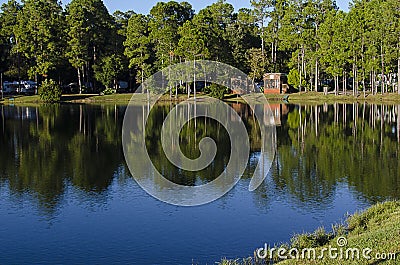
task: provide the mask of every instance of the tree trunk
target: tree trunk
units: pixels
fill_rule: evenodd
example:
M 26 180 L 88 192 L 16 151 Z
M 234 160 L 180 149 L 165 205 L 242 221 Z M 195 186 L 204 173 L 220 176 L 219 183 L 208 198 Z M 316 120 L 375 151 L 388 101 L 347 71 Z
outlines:
M 359 86 L 358 70 L 357 64 L 355 67 L 355 89 L 356 87 L 355 91 L 355 95 L 358 96 Z
M 397 108 L 397 133 L 398 141 L 400 144 L 400 105 L 398 105 Z
M 271 46 L 272 44 L 271 51 L 271 56 L 272 62 L 274 66 L 274 70 L 275 72 L 275 68 L 274 55 L 274 49 L 275 51 L 274 45 L 274 41 L 272 41 Z
M 277 66 L 277 50 L 278 44 L 276 40 L 274 40 L 274 50 L 275 48 L 274 53 L 274 71 L 276 72 L 278 71 Z
M 362 55 L 362 81 L 363 89 L 364 99 L 365 97 L 365 92 L 366 94 L 365 87 L 365 77 L 364 60 L 364 36 L 362 39 L 362 40 L 361 57 Z
M 300 93 L 302 89 L 302 76 L 304 72 L 305 69 L 304 64 L 304 47 L 302 44 L 301 53 L 301 65 L 300 80 Z
M 145 91 L 144 76 L 144 71 L 142 66 L 141 75 L 141 82 L 143 94 Z
M 384 59 L 383 50 L 383 46 L 381 43 L 381 66 L 382 70 L 381 68 L 382 73 L 380 74 L 382 74 L 381 81 L 382 82 L 381 86 L 382 92 L 381 90 L 382 96 L 385 92 L 384 76 Z
M 378 89 L 376 83 L 376 72 L 377 71 L 373 70 L 373 80 L 374 94 L 375 96 L 378 92 Z
M 82 88 L 83 90 L 84 83 L 83 82 L 87 82 L 89 81 L 85 80 L 86 76 L 85 66 L 82 66 L 82 72 L 81 70 L 82 80 L 83 81 L 82 84 Z
M 80 67 L 78 67 L 77 70 L 78 80 L 79 90 L 79 94 L 82 94 L 82 85 L 81 74 Z
M 305 49 L 303 44 L 302 46 L 302 69 L 304 76 L 305 74 L 305 80 L 306 78 L 306 72 L 305 57 Z
M 93 65 L 96 65 L 97 59 L 97 52 L 96 45 L 94 45 L 93 50 Z M 92 75 L 92 79 L 93 83 L 91 89 L 92 93 L 93 92 L 98 89 L 97 88 L 96 80 L 97 79 L 93 78 L 93 73 Z
M 369 81 L 371 85 L 371 92 L 373 95 L 373 89 L 372 74 L 372 70 L 369 74 Z
M 299 92 L 301 92 L 301 75 L 300 60 L 300 53 L 298 53 L 297 64 L 297 70 L 299 74 L 299 79 L 300 83 L 299 88 Z
M 316 59 L 315 70 L 315 92 L 318 92 L 319 74 L 318 67 L 319 67 L 318 63 L 318 59 Z
M 353 96 L 355 96 L 356 82 L 355 83 L 356 77 L 355 65 L 353 62 L 353 85 L 352 83 L 353 87 Z
M 337 80 L 336 82 L 337 76 L 335 75 L 333 76 L 334 80 L 333 78 L 334 84 L 334 92 L 336 96 L 337 90 Z M 324 94 L 325 92 L 325 85 L 323 88 Z
M 173 93 L 172 90 L 172 86 L 171 75 L 171 71 L 170 66 L 172 65 L 173 57 L 173 56 L 170 52 L 169 62 L 168 75 L 168 79 L 170 94 L 170 101 L 172 98 Z M 172 50 L 171 46 L 171 42 L 170 45 L 170 50 Z
M 194 56 L 194 98 L 196 101 L 196 59 Z
M 337 90 L 336 94 L 339 94 L 340 84 L 339 85 L 340 77 L 338 74 L 336 79 L 337 85 L 337 87 L 336 92 Z
M 263 15 L 261 22 L 261 44 L 262 48 L 261 46 L 262 52 L 262 59 L 263 67 L 265 67 L 265 49 L 264 32 L 264 17 Z
M 397 87 L 397 91 L 400 96 L 400 56 L 398 59 L 398 71 L 397 80 L 398 82 Z
M 299 86 L 299 92 L 303 91 L 302 90 L 302 72 L 299 72 L 299 83 L 300 81 Z

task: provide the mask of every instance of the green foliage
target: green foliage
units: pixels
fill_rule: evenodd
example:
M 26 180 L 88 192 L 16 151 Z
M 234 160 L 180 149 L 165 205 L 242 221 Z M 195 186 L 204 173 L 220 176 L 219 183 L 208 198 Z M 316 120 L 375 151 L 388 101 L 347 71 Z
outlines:
M 94 67 L 95 75 L 96 79 L 100 81 L 106 88 L 112 88 L 117 89 L 117 85 L 118 80 L 117 80 L 119 75 L 123 69 L 123 65 L 122 60 L 121 58 L 115 55 L 111 55 L 111 56 L 104 57 L 101 61 L 99 65 L 95 65 Z
M 111 17 L 102 0 L 72 0 L 65 8 L 56 0 L 26 0 L 19 4 L 16 0 L 11 0 L 1 6 L 0 19 L 0 71 L 5 73 L 7 78 L 25 77 L 29 73 L 30 78 L 43 76 L 57 78 L 65 85 L 76 81 L 81 89 L 98 81 L 110 87 L 110 76 L 111 68 L 105 66 L 114 55 L 119 63 L 130 66 L 117 71 L 122 80 L 136 78 L 137 83 L 141 83 L 156 71 L 169 65 L 195 59 L 209 59 L 226 63 L 238 68 L 259 81 L 265 72 L 280 72 L 289 73 L 290 84 L 305 90 L 317 90 L 327 80 L 334 80 L 335 91 L 353 89 L 354 94 L 360 90 L 372 90 L 375 94 L 379 90 L 383 93 L 395 90 L 396 81 L 400 86 L 400 79 L 394 75 L 400 74 L 400 2 L 396 0 L 355 0 L 347 12 L 339 11 L 334 0 L 251 0 L 252 9 L 244 8 L 235 11 L 232 5 L 223 0 L 219 0 L 201 10 L 196 14 L 189 3 L 172 1 L 156 3 L 149 15 L 136 14 L 132 11 L 123 12 L 117 11 Z M 346 78 L 352 78 L 344 88 L 341 82 Z M 72 78 L 70 74 L 59 74 L 70 72 L 71 68 L 77 69 Z M 380 82 L 383 74 L 390 82 Z
M 399 264 L 400 258 L 398 255 L 400 248 L 400 237 L 398 233 L 400 226 L 399 220 L 400 216 L 400 201 L 389 201 L 384 203 L 379 203 L 362 212 L 356 214 L 349 217 L 348 222 L 356 222 L 355 226 L 359 227 L 360 223 L 362 229 L 351 230 L 345 234 L 335 234 L 327 233 L 321 228 L 311 234 L 304 234 L 295 236 L 292 240 L 292 246 L 283 246 L 287 250 L 294 248 L 301 251 L 305 249 L 315 248 L 316 253 L 322 253 L 329 248 L 334 248 L 338 246 L 338 240 L 339 236 L 344 236 L 347 241 L 347 248 L 360 250 L 368 249 L 372 249 L 374 253 L 394 253 L 393 260 L 380 260 L 372 254 L 371 259 L 366 263 L 361 264 L 374 264 L 378 263 L 393 264 Z M 256 265 L 269 264 L 270 260 L 253 259 L 249 258 L 241 260 L 230 260 L 224 259 L 218 264 L 223 265 L 243 265 L 252 264 Z M 314 259 L 295 259 L 281 260 L 277 257 L 273 259 L 279 264 L 286 265 L 299 264 L 297 265 L 316 264 Z M 319 260 L 318 264 L 326 264 L 339 265 L 344 264 L 343 259 L 333 259 L 328 255 L 325 256 Z M 360 263 L 360 259 L 349 259 L 344 263 L 358 265 Z
M 114 26 L 114 22 L 112 17 L 109 13 L 102 0 L 93 0 L 89 1 L 83 0 L 73 0 L 66 8 L 66 17 L 67 27 L 66 31 L 67 39 L 67 49 L 66 56 L 71 64 L 77 70 L 80 89 L 82 93 L 82 80 L 83 76 L 91 73 L 89 66 L 90 61 L 92 65 L 97 65 L 99 58 L 101 62 L 111 51 L 114 45 L 108 40 L 117 39 L 117 33 Z M 104 82 L 104 76 L 100 75 L 102 78 L 101 82 Z
M 116 94 L 116 90 L 111 88 L 107 88 L 100 94 L 105 95 L 111 95 Z
M 294 111 L 289 113 L 288 116 L 287 125 L 288 123 L 289 128 L 293 129 L 297 129 L 300 125 L 300 115 L 298 111 Z
M 174 53 L 178 47 L 178 43 L 182 35 L 179 34 L 179 27 L 183 26 L 186 21 L 192 20 L 194 13 L 191 5 L 187 2 L 180 3 L 173 1 L 157 3 L 150 11 L 149 20 L 150 40 L 154 48 L 156 59 L 155 66 L 158 70 L 173 63 L 174 59 Z
M 1 6 L 0 19 L 0 72 L 4 72 L 8 70 L 13 67 L 12 62 L 16 56 L 12 52 L 13 42 L 15 41 L 14 28 L 17 22 L 17 16 L 21 9 L 21 5 L 15 1 L 10 1 L 5 3 Z
M 249 77 L 253 79 L 254 80 L 260 80 L 262 79 L 264 74 L 265 74 L 266 67 L 265 58 L 263 57 L 262 50 L 257 48 L 252 48 L 247 51 L 247 54 L 248 64 L 251 70 L 250 69 Z
M 291 69 L 288 75 L 288 84 L 294 86 L 296 88 L 300 88 L 300 74 L 298 70 L 296 69 Z M 306 86 L 306 82 L 303 76 L 301 80 L 302 83 L 302 87 L 304 87 Z
M 62 5 L 56 0 L 26 0 L 21 11 L 17 14 L 17 21 L 14 27 L 15 39 L 15 50 L 22 53 L 28 59 L 32 61 L 29 72 L 31 78 L 38 74 L 45 76 L 57 67 L 61 58 L 63 46 L 65 48 L 63 30 L 65 26 L 62 14 Z
M 61 99 L 62 92 L 60 86 L 53 80 L 49 79 L 44 81 L 43 82 L 39 88 L 39 95 L 41 100 L 47 103 L 52 103 L 59 102 Z
M 143 83 L 145 78 L 149 77 L 151 73 L 150 59 L 151 53 L 151 49 L 149 35 L 148 20 L 145 15 L 137 14 L 133 14 L 129 20 L 128 24 L 126 41 L 124 42 L 125 50 L 124 54 L 128 57 L 129 61 L 129 67 L 137 70 L 137 74 L 136 79 L 138 83 Z
M 206 44 L 207 40 L 205 38 L 198 29 L 191 21 L 187 21 L 179 30 L 179 34 L 183 37 L 179 41 L 179 45 L 177 50 L 177 54 L 181 56 L 190 60 L 195 60 L 197 55 L 208 56 L 208 49 L 206 48 Z
M 329 242 L 329 241 L 335 237 L 332 233 L 327 233 L 323 227 L 317 229 L 314 233 L 308 234 L 303 234 L 297 235 L 291 239 L 291 247 L 301 250 L 301 249 L 310 248 L 314 248 L 318 247 L 323 246 Z
M 350 217 L 347 221 L 348 225 L 348 229 L 356 233 L 360 233 L 364 231 L 369 227 L 378 224 L 386 219 L 391 215 L 398 210 L 400 206 L 400 202 L 396 201 L 389 201 L 389 202 L 382 204 L 381 203 L 374 206 L 364 212 L 360 212 L 356 213 Z
M 207 57 L 214 60 L 230 64 L 233 64 L 232 47 L 228 32 L 228 28 L 233 25 L 235 17 L 233 13 L 234 9 L 232 5 L 221 0 L 216 2 L 199 11 L 199 13 L 195 15 L 192 21 L 194 27 L 197 33 L 201 38 L 206 40 L 204 44 L 204 49 L 208 52 Z
M 214 98 L 221 99 L 223 99 L 226 92 L 227 92 L 227 88 L 223 86 L 216 84 L 211 84 L 211 85 L 207 87 L 207 91 L 209 91 L 209 95 Z

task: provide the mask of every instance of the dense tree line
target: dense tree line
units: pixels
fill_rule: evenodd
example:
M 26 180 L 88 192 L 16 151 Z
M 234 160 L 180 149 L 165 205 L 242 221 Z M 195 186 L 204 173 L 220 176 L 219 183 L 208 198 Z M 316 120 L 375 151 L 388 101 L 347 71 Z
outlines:
M 252 9 L 242 8 L 236 12 L 231 4 L 220 0 L 196 13 L 188 2 L 160 2 L 153 7 L 148 15 L 138 14 L 132 11 L 109 13 L 102 0 L 73 0 L 65 8 L 56 0 L 25 0 L 21 3 L 11 0 L 1 6 L 0 21 L 0 70 L 7 79 L 30 78 L 39 81 L 50 78 L 64 84 L 75 81 L 81 90 L 97 91 L 102 87 L 117 87 L 117 80 L 130 80 L 131 88 L 141 83 L 152 74 L 171 64 L 197 59 L 208 59 L 227 63 L 247 73 L 255 80 L 261 80 L 265 72 L 289 72 L 289 83 L 301 91 L 312 90 L 318 91 L 324 86 L 330 85 L 335 93 L 351 91 L 355 94 L 360 91 L 383 92 L 400 91 L 400 42 L 400 2 L 396 0 L 352 0 L 349 12 L 339 11 L 334 0 L 251 0 Z

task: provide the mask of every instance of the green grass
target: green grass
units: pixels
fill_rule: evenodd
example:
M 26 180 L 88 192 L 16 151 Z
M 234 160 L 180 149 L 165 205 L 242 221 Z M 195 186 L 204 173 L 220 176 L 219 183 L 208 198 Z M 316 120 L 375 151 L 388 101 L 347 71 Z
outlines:
M 383 95 L 377 94 L 379 95 L 366 94 L 366 96 L 361 92 L 357 97 L 351 94 L 343 95 L 341 94 L 337 95 L 331 94 L 325 95 L 319 92 L 302 92 L 300 93 L 290 94 L 288 98 L 289 102 L 294 103 L 331 103 L 335 102 L 344 103 L 363 102 L 376 103 L 400 103 L 400 95 L 392 93 Z M 281 99 L 283 99 L 283 95 L 281 95 Z
M 366 98 L 362 93 L 358 96 L 349 95 L 339 95 L 335 96 L 334 94 L 324 95 L 323 93 L 311 92 L 302 92 L 300 93 L 290 94 L 286 95 L 272 94 L 265 95 L 265 96 L 269 102 L 285 102 L 301 104 L 311 104 L 334 103 L 344 103 L 363 102 L 383 104 L 400 104 L 400 95 L 396 94 L 374 95 L 366 95 Z M 133 94 L 117 94 L 109 95 L 87 94 L 83 94 L 81 95 L 77 94 L 75 95 L 63 95 L 61 102 L 91 104 L 103 103 L 124 104 L 128 104 Z M 3 104 L 19 104 L 17 105 L 32 103 L 38 104 L 42 103 L 38 95 L 33 96 L 6 96 L 0 103 Z M 174 101 L 182 101 L 187 99 L 187 95 L 181 93 L 176 99 L 174 95 L 170 100 L 169 94 L 164 96 L 160 99 L 165 102 Z M 244 102 L 244 100 L 236 95 L 225 95 L 224 101 L 229 102 Z M 147 97 L 146 94 L 143 94 L 143 101 L 146 101 Z M 199 98 L 204 94 L 198 94 Z
M 362 92 L 359 96 L 354 96 L 350 94 L 344 95 L 337 95 L 331 94 L 325 95 L 320 92 L 300 92 L 302 93 L 286 94 L 265 94 L 266 99 L 270 102 L 279 102 L 301 104 L 307 104 L 340 103 L 346 103 L 363 102 L 379 104 L 400 104 L 400 95 L 394 93 L 382 95 L 372 95 L 366 94 L 365 98 Z M 224 100 L 228 102 L 240 102 L 244 103 L 244 100 L 239 97 L 239 98 L 235 95 L 227 95 Z
M 20 104 L 29 103 L 40 103 L 41 101 L 38 95 L 33 95 L 35 96 L 4 96 L 4 99 L 0 102 L 3 104 L 7 104 L 22 103 Z
M 321 253 L 323 248 L 330 248 L 328 247 L 338 248 L 337 241 L 339 237 L 345 237 L 348 243 L 344 248 L 344 252 L 350 248 L 356 248 L 361 250 L 361 257 L 363 249 L 370 248 L 372 251 L 370 255 L 372 259 L 368 260 L 363 258 L 355 260 L 343 259 L 330 259 L 327 253 L 324 259 L 310 260 L 312 259 L 302 259 L 279 260 L 276 258 L 275 262 L 282 265 L 287 265 L 330 264 L 334 265 L 349 264 L 400 264 L 400 201 L 390 201 L 385 203 L 381 203 L 371 207 L 365 211 L 357 213 L 349 217 L 347 221 L 347 226 L 337 225 L 333 227 L 333 231 L 328 233 L 322 228 L 319 229 L 313 233 L 308 233 L 297 235 L 292 238 L 291 243 L 286 249 L 297 248 L 297 249 L 312 248 L 316 249 L 317 256 Z M 249 258 L 242 260 L 223 260 L 218 264 L 222 265 L 270 264 L 264 260 L 258 260 L 254 258 Z M 396 253 L 396 260 L 389 259 L 382 260 L 375 257 L 376 253 Z
M 73 94 L 63 95 L 60 102 L 75 103 L 108 103 L 106 102 L 115 103 L 119 103 L 128 104 L 131 99 L 133 95 L 134 94 L 130 93 L 125 94 L 100 95 L 96 94 Z M 4 104 L 13 104 L 36 103 L 42 103 L 38 95 L 29 96 L 19 95 L 13 96 L 5 96 L 1 103 Z M 178 95 L 178 99 L 173 96 L 171 100 L 169 94 L 163 96 L 159 101 L 182 101 L 187 99 L 187 95 L 183 94 Z M 141 96 L 143 97 L 143 101 L 147 100 L 147 94 L 138 94 L 139 101 Z M 198 97 L 203 96 L 199 92 Z M 190 96 L 193 97 L 193 95 Z

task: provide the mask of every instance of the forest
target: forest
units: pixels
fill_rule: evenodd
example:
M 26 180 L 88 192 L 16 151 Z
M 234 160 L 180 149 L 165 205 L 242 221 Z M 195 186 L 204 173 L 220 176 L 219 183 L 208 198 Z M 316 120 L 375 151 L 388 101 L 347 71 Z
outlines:
M 288 74 L 289 84 L 301 91 L 321 91 L 322 87 L 329 86 L 335 93 L 351 91 L 355 94 L 359 92 L 379 93 L 400 92 L 400 11 L 400 0 L 353 0 L 348 12 L 340 11 L 333 0 L 251 0 L 251 8 L 242 8 L 236 11 L 227 1 L 219 0 L 196 13 L 189 2 L 158 2 L 148 14 L 139 14 L 132 11 L 120 11 L 110 14 L 102 0 L 73 0 L 66 6 L 56 0 L 24 0 L 20 2 L 11 0 L 1 6 L 0 17 L 0 72 L 5 80 L 31 79 L 40 83 L 48 78 L 63 86 L 72 83 L 76 84 L 78 92 L 98 92 L 108 88 L 117 88 L 120 80 L 128 82 L 130 91 L 134 89 L 148 77 L 167 66 L 181 62 L 204 59 L 222 62 L 238 68 L 255 80 L 261 81 L 265 73 L 279 72 Z

